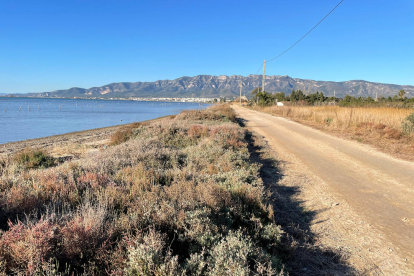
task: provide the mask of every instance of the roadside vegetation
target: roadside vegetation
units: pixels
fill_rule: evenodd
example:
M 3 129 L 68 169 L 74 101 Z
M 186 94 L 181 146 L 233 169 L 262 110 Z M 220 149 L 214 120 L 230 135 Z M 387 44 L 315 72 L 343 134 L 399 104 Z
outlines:
M 276 93 L 260 92 L 256 89 L 251 92 L 254 96 L 250 103 L 250 105 L 253 109 L 288 118 L 319 128 L 353 138 L 358 141 L 372 144 L 390 153 L 394 153 L 410 160 L 414 159 L 414 98 L 409 99 L 405 97 L 406 93 L 402 90 L 392 98 L 379 98 L 377 102 L 371 98 L 356 98 L 347 95 L 344 99 L 332 98 L 326 98 L 323 94 L 318 92 L 313 94 L 305 95 L 301 90 L 293 91 L 288 97 L 283 93 Z M 276 106 L 276 101 L 283 102 L 284 106 Z
M 405 90 L 401 90 L 392 97 L 390 96 L 386 98 L 380 95 L 377 100 L 376 100 L 371 97 L 354 97 L 347 94 L 344 98 L 330 97 L 325 97 L 322 92 L 310 93 L 305 93 L 300 90 L 292 90 L 289 96 L 282 92 L 272 93 L 264 91 L 263 92 L 260 87 L 253 90 L 251 93 L 253 97 L 251 100 L 251 105 L 254 104 L 260 106 L 272 106 L 276 101 L 280 102 L 284 102 L 284 104 L 291 106 L 324 106 L 331 105 L 345 107 L 386 107 L 409 108 L 414 108 L 414 98 L 407 98 Z
M 264 186 L 259 174 L 260 165 L 251 162 L 244 129 L 235 123 L 235 113 L 226 105 L 219 105 L 203 111 L 185 111 L 177 116 L 142 124 L 134 124 L 124 128 L 113 135 L 110 146 L 88 154 L 80 159 L 52 165 L 49 161 L 47 153 L 28 152 L 0 160 L 0 275 L 283 275 L 283 247 L 281 243 L 282 231 L 275 221 L 267 190 Z

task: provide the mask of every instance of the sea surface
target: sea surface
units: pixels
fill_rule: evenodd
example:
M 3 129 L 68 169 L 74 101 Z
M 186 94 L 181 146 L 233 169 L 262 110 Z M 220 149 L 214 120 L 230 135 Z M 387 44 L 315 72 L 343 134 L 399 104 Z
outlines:
M 205 109 L 209 104 L 168 102 L 146 102 L 115 100 L 60 99 L 40 98 L 20 98 L 0 97 L 0 144 L 11 142 L 44 137 L 72 132 L 137 122 L 148 120 L 164 116 L 177 114 L 184 110 L 193 109 Z

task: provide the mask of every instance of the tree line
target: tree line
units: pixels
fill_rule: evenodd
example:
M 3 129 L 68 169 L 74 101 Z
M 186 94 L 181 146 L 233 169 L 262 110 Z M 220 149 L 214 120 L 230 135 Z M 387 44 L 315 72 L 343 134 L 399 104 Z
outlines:
M 323 93 L 318 91 L 315 93 L 306 94 L 301 90 L 292 90 L 289 96 L 282 92 L 271 93 L 264 91 L 260 87 L 254 89 L 251 93 L 253 97 L 252 98 L 250 104 L 253 104 L 261 106 L 269 106 L 274 104 L 277 102 L 288 102 L 293 105 L 323 105 L 332 104 L 342 106 L 374 105 L 383 105 L 385 104 L 402 106 L 414 104 L 414 98 L 407 98 L 406 95 L 408 93 L 401 89 L 396 95 L 387 97 L 380 96 L 377 101 L 371 97 L 361 97 L 363 96 L 356 97 L 347 95 L 343 98 L 331 97 L 325 97 Z

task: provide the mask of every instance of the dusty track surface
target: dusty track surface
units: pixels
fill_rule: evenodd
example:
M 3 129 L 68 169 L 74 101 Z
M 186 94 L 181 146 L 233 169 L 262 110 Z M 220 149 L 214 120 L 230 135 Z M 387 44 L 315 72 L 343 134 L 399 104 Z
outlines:
M 232 106 L 240 117 L 246 120 L 247 127 L 265 137 L 280 161 L 286 163 L 286 174 L 276 182 L 288 182 L 299 191 L 297 196 L 307 210 L 315 213 L 310 228 L 318 237 L 319 246 L 337 249 L 345 255 L 349 264 L 361 274 L 376 275 L 414 275 L 414 163 L 396 159 L 362 144 L 337 138 L 286 119 L 236 106 Z

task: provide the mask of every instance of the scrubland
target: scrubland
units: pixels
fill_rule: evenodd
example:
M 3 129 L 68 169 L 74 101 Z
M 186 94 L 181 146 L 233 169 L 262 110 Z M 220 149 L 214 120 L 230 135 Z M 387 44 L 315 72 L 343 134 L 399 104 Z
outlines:
M 358 141 L 371 144 L 387 152 L 396 154 L 406 159 L 414 160 L 414 110 L 410 108 L 376 107 L 354 107 L 322 106 L 274 106 L 262 107 L 256 106 L 252 109 L 272 114 L 285 117 L 329 131 L 335 132 L 343 136 L 347 136 Z
M 29 150 L 17 156 L 10 156 L 0 161 L 0 274 L 5 275 L 225 275 L 284 275 L 283 269 L 281 241 L 282 231 L 275 223 L 267 191 L 259 175 L 259 165 L 250 161 L 245 135 L 245 130 L 235 123 L 235 113 L 227 106 L 216 106 L 204 111 L 186 111 L 174 117 L 147 123 L 137 123 L 121 130 L 112 136 L 110 146 L 85 155 L 79 159 L 61 163 L 52 161 L 46 152 L 31 154 Z

